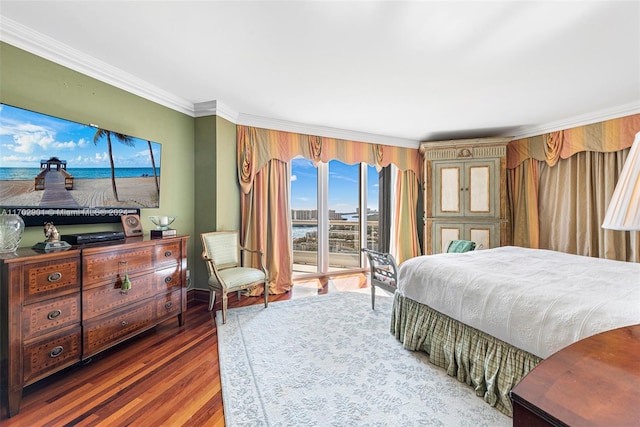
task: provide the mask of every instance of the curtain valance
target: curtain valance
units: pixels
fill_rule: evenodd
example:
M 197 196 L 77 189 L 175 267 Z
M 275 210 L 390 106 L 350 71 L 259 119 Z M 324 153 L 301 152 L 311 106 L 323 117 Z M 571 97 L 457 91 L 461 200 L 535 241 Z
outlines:
M 421 159 L 418 149 L 382 145 L 302 134 L 245 126 L 237 126 L 238 175 L 242 190 L 246 195 L 250 190 L 256 173 L 272 159 L 276 159 L 287 162 L 299 155 L 311 160 L 316 164 L 320 161 L 325 162 L 336 159 L 348 164 L 353 164 L 363 162 L 381 168 L 393 163 L 401 170 L 413 170 L 417 177 L 421 177 L 420 170 Z
M 566 159 L 581 151 L 608 152 L 618 151 L 630 147 L 634 140 L 635 134 L 640 131 L 640 114 L 633 115 L 597 123 L 549 133 L 533 137 L 511 141 L 507 147 L 507 168 L 513 169 L 527 159 L 531 158 L 545 162 L 550 166 L 554 166 L 560 158 Z

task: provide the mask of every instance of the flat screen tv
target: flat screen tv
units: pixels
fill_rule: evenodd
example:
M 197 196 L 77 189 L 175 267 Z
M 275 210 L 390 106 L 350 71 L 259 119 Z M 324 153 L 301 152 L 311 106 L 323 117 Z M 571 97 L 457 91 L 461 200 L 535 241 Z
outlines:
M 161 164 L 161 144 L 101 128 L 95 125 L 83 124 L 0 103 L 0 212 L 19 214 L 27 225 L 41 225 L 48 220 L 58 224 L 77 224 L 111 222 L 119 222 L 121 215 L 137 214 L 141 208 L 159 208 Z

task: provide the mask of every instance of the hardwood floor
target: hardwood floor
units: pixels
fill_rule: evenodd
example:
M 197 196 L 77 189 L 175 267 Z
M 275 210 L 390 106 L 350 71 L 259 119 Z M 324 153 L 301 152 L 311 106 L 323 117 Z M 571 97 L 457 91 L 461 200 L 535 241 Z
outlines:
M 214 311 L 208 312 L 206 302 L 195 301 L 189 304 L 184 325 L 180 328 L 175 318 L 165 322 L 153 329 L 100 354 L 83 366 L 73 366 L 25 388 L 19 414 L 11 418 L 6 418 L 6 409 L 3 401 L 0 423 L 3 427 L 26 426 L 224 426 L 224 419 L 217 347 L 217 334 Z M 270 295 L 269 303 L 289 299 L 367 287 L 366 275 L 361 274 L 340 277 L 297 280 L 291 292 L 281 295 Z M 229 308 L 263 303 L 263 297 L 238 297 L 234 294 L 229 297 Z M 221 302 L 217 300 L 215 310 L 221 309 Z

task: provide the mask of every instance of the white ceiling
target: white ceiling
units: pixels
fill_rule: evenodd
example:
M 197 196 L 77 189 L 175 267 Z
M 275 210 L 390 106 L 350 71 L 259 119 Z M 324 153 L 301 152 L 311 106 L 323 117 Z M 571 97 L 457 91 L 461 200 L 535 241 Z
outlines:
M 216 113 L 236 123 L 415 147 L 418 141 L 493 136 L 527 136 L 640 112 L 640 1 L 587 1 L 280 1 L 0 1 L 0 39 L 6 42 L 193 116 Z

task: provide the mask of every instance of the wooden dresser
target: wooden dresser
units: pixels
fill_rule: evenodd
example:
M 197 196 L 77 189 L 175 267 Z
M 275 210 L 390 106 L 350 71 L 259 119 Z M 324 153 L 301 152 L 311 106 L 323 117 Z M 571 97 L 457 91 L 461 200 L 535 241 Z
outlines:
M 511 397 L 513 404 L 513 426 L 617 426 L 640 426 L 640 324 L 598 334 L 579 341 L 559 351 L 543 361 L 524 377 L 511 391 Z
M 66 251 L 46 253 L 23 248 L 12 254 L 0 254 L 2 265 L 0 289 L 2 385 L 8 398 L 8 415 L 12 416 L 18 413 L 24 387 L 153 327 L 176 315 L 181 326 L 186 308 L 187 235 L 173 238 L 155 239 L 136 237 L 121 241 L 87 246 L 75 246 Z M 130 278 L 131 288 L 123 292 L 121 288 L 126 274 Z

